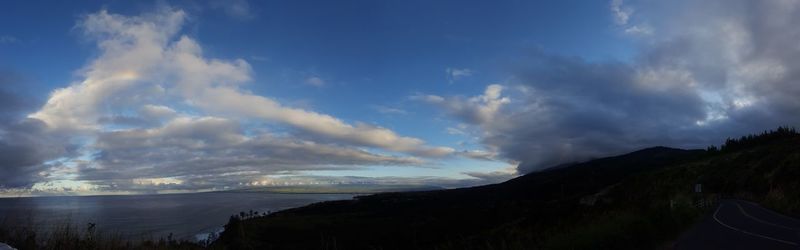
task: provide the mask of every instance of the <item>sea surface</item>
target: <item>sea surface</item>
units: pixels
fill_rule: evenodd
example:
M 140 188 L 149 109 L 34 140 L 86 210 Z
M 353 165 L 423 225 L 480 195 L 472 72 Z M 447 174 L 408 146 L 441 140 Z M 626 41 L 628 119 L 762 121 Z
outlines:
M 157 239 L 172 234 L 174 239 L 200 240 L 205 239 L 210 232 L 219 232 L 232 215 L 244 211 L 273 212 L 289 208 L 297 207 L 321 201 L 350 199 L 355 195 L 349 194 L 283 194 L 252 192 L 212 192 L 208 193 L 149 195 L 109 196 L 32 197 L 20 198 L 0 198 L 0 222 L 5 227 L 23 226 L 36 228 L 41 231 L 68 224 L 84 231 L 89 223 L 95 223 L 97 231 L 116 234 L 129 239 Z

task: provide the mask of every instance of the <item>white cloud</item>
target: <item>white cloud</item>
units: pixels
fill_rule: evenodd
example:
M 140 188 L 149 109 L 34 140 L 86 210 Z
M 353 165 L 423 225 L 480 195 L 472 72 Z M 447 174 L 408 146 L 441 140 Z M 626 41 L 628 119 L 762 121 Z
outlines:
M 373 106 L 373 108 L 378 112 L 382 114 L 391 115 L 404 115 L 408 114 L 408 111 L 402 109 L 384 106 L 378 105 Z
M 448 127 L 447 129 L 446 127 L 446 132 L 451 135 L 466 135 L 466 131 L 465 133 L 462 129 L 452 127 Z
M 448 68 L 444 69 L 449 83 L 452 83 L 463 78 L 471 76 L 474 72 L 470 69 L 466 68 L 458 69 L 460 68 Z
M 625 34 L 636 36 L 647 36 L 652 35 L 654 31 L 653 27 L 648 24 L 644 23 L 636 22 L 632 21 L 633 16 L 635 12 L 634 8 L 625 4 L 623 0 L 611 0 L 610 5 L 610 10 L 615 23 L 618 26 L 622 29 Z
M 487 91 L 481 96 L 466 99 L 458 96 L 417 95 L 416 99 L 432 103 L 458 120 L 480 129 L 480 141 L 488 152 L 498 152 L 497 157 L 521 162 L 519 171 L 527 172 L 558 164 L 605 156 L 658 145 L 689 148 L 701 148 L 722 142 L 726 137 L 747 134 L 784 125 L 797 125 L 800 121 L 798 77 L 800 73 L 800 47 L 796 46 L 800 33 L 793 28 L 800 19 L 800 3 L 788 1 L 757 1 L 735 0 L 701 1 L 637 1 L 636 12 L 621 1 L 611 1 L 611 12 L 620 26 L 632 33 L 652 33 L 658 29 L 659 35 L 636 38 L 638 51 L 630 62 L 594 61 L 539 52 L 530 56 L 508 85 L 519 85 L 506 91 Z M 495 100 L 503 94 L 513 96 L 515 102 L 500 105 L 500 113 L 480 100 Z M 480 116 L 481 106 L 489 115 Z
M 185 12 L 163 9 L 156 13 L 148 16 L 130 17 L 110 14 L 104 10 L 87 16 L 78 25 L 86 35 L 98 39 L 98 46 L 104 52 L 82 70 L 84 79 L 68 87 L 55 90 L 42 109 L 29 116 L 44 121 L 53 130 L 82 131 L 99 129 L 97 122 L 101 115 L 102 108 L 109 106 L 113 108 L 128 104 L 141 96 L 129 94 L 146 82 L 164 80 L 150 74 L 169 64 L 163 60 L 165 51 L 171 37 L 178 32 L 185 18 Z
M 610 5 L 610 9 L 614 18 L 615 23 L 623 26 L 628 24 L 632 14 L 635 12 L 632 8 L 625 6 L 623 0 L 611 0 Z
M 434 95 L 422 95 L 412 96 L 412 99 L 419 100 L 442 107 L 445 110 L 452 115 L 459 117 L 472 123 L 484 123 L 493 119 L 503 106 L 511 102 L 511 98 L 502 96 L 503 86 L 496 84 L 492 84 L 487 87 L 482 95 L 472 97 L 465 99 L 460 97 L 446 98 Z
M 211 8 L 217 9 L 221 9 L 229 16 L 236 19 L 243 20 L 248 20 L 252 19 L 256 17 L 248 0 L 211 0 L 210 3 Z
M 324 80 L 319 77 L 315 76 L 310 77 L 306 78 L 305 83 L 312 86 L 317 87 L 321 87 L 325 85 L 326 83 Z
M 160 105 L 146 104 L 140 108 L 139 112 L 142 117 L 149 119 L 160 119 L 171 118 L 177 115 L 177 111 L 176 111 L 171 108 L 164 106 Z
M 454 152 L 452 148 L 427 146 L 424 141 L 416 138 L 401 136 L 388 129 L 363 123 L 358 123 L 354 125 L 348 124 L 332 116 L 295 108 L 285 107 L 274 101 L 264 97 L 242 93 L 237 90 L 228 88 L 211 88 L 195 95 L 205 101 L 201 103 L 196 102 L 195 105 L 205 110 L 218 113 L 236 114 L 249 117 L 255 117 L 282 122 L 315 135 L 354 145 L 377 147 L 398 152 L 403 152 L 421 156 L 444 156 Z
M 77 26 L 87 37 L 96 40 L 100 55 L 81 70 L 82 80 L 54 91 L 41 109 L 28 115 L 29 118 L 42 121 L 49 133 L 80 136 L 88 144 L 82 145 L 83 158 L 97 157 L 88 162 L 71 158 L 63 161 L 80 169 L 76 178 L 102 186 L 129 178 L 176 178 L 185 182 L 164 185 L 189 185 L 211 175 L 227 173 L 266 173 L 285 170 L 342 169 L 357 168 L 364 165 L 423 165 L 425 161 L 416 157 L 441 157 L 455 153 L 453 148 L 431 146 L 421 139 L 400 135 L 389 129 L 359 122 L 349 123 L 333 116 L 304 109 L 288 107 L 268 97 L 256 95 L 242 87 L 252 80 L 252 67 L 243 59 L 225 60 L 206 58 L 199 43 L 190 37 L 179 35 L 186 18 L 184 11 L 163 7 L 154 13 L 137 16 L 123 16 L 102 11 L 85 16 Z M 291 128 L 290 133 L 282 136 L 269 135 L 262 129 L 242 128 L 239 123 L 268 122 Z M 322 78 L 311 79 L 312 84 L 323 85 Z M 371 153 L 373 149 L 398 155 Z M 240 180 L 232 177 L 224 181 Z
M 649 26 L 643 25 L 635 25 L 625 28 L 624 32 L 627 34 L 636 35 L 649 35 L 653 34 L 653 30 Z
M 175 41 L 171 40 L 176 36 L 185 18 L 184 11 L 164 9 L 153 15 L 137 17 L 128 17 L 110 14 L 104 11 L 88 16 L 81 24 L 87 35 L 95 37 L 102 52 L 101 56 L 85 69 L 85 80 L 54 92 L 43 108 L 30 116 L 44 121 L 52 128 L 73 131 L 100 130 L 96 121 L 107 108 L 125 107 L 133 103 L 151 101 L 130 93 L 151 89 L 154 85 L 165 88 L 161 96 L 156 95 L 149 98 L 181 99 L 190 106 L 218 115 L 235 116 L 246 119 L 261 119 L 278 122 L 294 127 L 312 135 L 352 145 L 374 147 L 422 156 L 443 156 L 455 151 L 449 148 L 428 146 L 420 139 L 398 135 L 389 129 L 361 123 L 352 125 L 332 116 L 295 108 L 286 107 L 269 98 L 252 94 L 241 89 L 240 85 L 251 80 L 251 69 L 248 63 L 240 59 L 229 61 L 204 58 L 199 44 L 189 37 L 181 36 Z M 317 78 L 313 82 L 322 84 L 322 80 Z

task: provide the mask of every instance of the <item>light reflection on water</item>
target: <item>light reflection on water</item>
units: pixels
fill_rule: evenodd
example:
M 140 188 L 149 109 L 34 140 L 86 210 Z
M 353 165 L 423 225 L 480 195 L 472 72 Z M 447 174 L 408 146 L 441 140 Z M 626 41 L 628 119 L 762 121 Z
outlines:
M 163 237 L 171 233 L 178 239 L 194 239 L 196 235 L 214 231 L 226 223 L 229 217 L 242 211 L 254 210 L 259 212 L 276 211 L 321 201 L 349 199 L 354 195 L 346 194 L 283 194 L 232 192 L 214 192 L 210 193 L 155 195 L 116 196 L 50 197 L 10 198 L 0 199 L 0 221 L 6 226 L 32 226 L 43 230 L 68 223 L 83 230 L 89 222 L 96 223 L 98 230 L 108 233 L 116 233 L 131 239 Z

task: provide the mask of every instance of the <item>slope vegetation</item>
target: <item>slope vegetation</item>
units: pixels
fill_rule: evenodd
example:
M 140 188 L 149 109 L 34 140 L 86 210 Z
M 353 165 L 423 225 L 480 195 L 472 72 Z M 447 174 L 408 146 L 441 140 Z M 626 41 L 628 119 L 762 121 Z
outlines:
M 664 246 L 709 210 L 718 197 L 734 197 L 748 199 L 789 214 L 800 215 L 800 191 L 798 180 L 800 173 L 800 136 L 792 129 L 780 128 L 774 131 L 729 140 L 719 148 L 710 146 L 707 150 L 686 150 L 658 147 L 529 174 L 498 184 L 468 188 L 420 192 L 388 193 L 359 197 L 353 200 L 318 203 L 261 217 L 245 218 L 232 217 L 220 239 L 214 243 L 214 247 L 244 249 L 644 249 Z M 702 184 L 702 193 L 695 193 L 695 184 Z

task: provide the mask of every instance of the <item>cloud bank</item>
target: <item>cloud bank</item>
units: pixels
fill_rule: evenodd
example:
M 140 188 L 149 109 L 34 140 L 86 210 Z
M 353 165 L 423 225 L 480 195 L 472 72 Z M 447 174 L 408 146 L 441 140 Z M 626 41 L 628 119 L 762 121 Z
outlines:
M 793 1 L 626 1 L 612 0 L 610 4 L 611 15 L 616 24 L 623 27 L 622 35 L 638 35 L 630 38 L 638 43 L 636 56 L 629 61 L 590 61 L 577 57 L 555 55 L 536 50 L 516 63 L 513 79 L 502 85 L 488 85 L 484 94 L 467 98 L 456 96 L 446 97 L 431 95 L 415 98 L 433 104 L 455 119 L 479 128 L 477 136 L 484 146 L 507 160 L 520 163 L 518 171 L 525 173 L 566 162 L 584 160 L 656 145 L 684 147 L 701 147 L 719 143 L 726 137 L 761 131 L 781 125 L 797 125 L 800 120 L 800 59 L 800 47 L 796 46 L 800 33 L 794 27 L 800 20 L 800 3 Z M 649 35 L 644 37 L 627 31 L 636 27 L 647 27 Z
M 53 91 L 40 108 L 13 92 L 0 89 L 0 176 L 3 189 L 28 188 L 43 190 L 60 185 L 62 190 L 142 191 L 147 190 L 207 190 L 241 186 L 278 175 L 318 170 L 350 170 L 373 166 L 423 166 L 434 160 L 454 156 L 490 161 L 504 160 L 517 166 L 517 172 L 524 173 L 566 162 L 579 161 L 651 146 L 701 147 L 722 142 L 724 138 L 800 122 L 800 47 L 796 46 L 800 32 L 794 28 L 800 21 L 800 3 L 789 1 L 714 0 L 710 1 L 655 1 L 611 0 L 608 5 L 609 19 L 620 36 L 633 41 L 634 56 L 620 61 L 594 60 L 530 50 L 525 56 L 511 59 L 509 80 L 488 85 L 482 91 L 458 96 L 419 94 L 411 98 L 438 108 L 459 125 L 447 129 L 450 134 L 472 138 L 484 148 L 456 149 L 438 146 L 373 124 L 343 120 L 332 115 L 287 105 L 268 96 L 254 94 L 246 87 L 255 81 L 251 65 L 243 59 L 222 59 L 205 56 L 200 42 L 182 33 L 188 18 L 184 11 L 167 7 L 137 16 L 125 16 L 102 11 L 82 16 L 75 27 L 81 37 L 97 45 L 97 55 L 78 71 L 77 81 Z M 480 71 L 464 68 L 445 68 L 448 83 L 463 80 Z M 514 175 L 502 171 L 489 173 L 463 172 L 479 181 L 498 181 Z M 375 107 L 376 111 L 385 114 L 417 114 L 397 107 Z M 252 19 L 254 14 L 236 6 L 228 14 Z M 333 84 L 311 77 L 307 84 L 334 88 Z M 0 71 L 0 87 L 17 80 Z
M 100 54 L 80 70 L 80 80 L 53 92 L 43 106 L 22 121 L 3 123 L 0 147 L 3 176 L 15 176 L 0 182 L 5 187 L 30 187 L 33 183 L 67 179 L 80 182 L 96 189 L 121 190 L 138 190 L 137 186 L 155 185 L 161 188 L 193 190 L 233 186 L 270 174 L 309 170 L 335 170 L 388 165 L 421 166 L 427 164 L 425 159 L 448 156 L 454 152 L 453 148 L 432 146 L 421 139 L 400 135 L 389 129 L 360 122 L 350 123 L 329 115 L 284 105 L 270 98 L 251 93 L 244 87 L 253 80 L 251 66 L 243 59 L 224 60 L 205 57 L 199 42 L 180 33 L 188 17 L 182 10 L 163 7 L 157 11 L 137 16 L 125 16 L 102 11 L 84 16 L 75 27 L 96 44 Z M 272 124 L 285 129 L 272 132 L 254 124 Z M 72 141 L 78 144 L 69 148 L 53 141 Z

